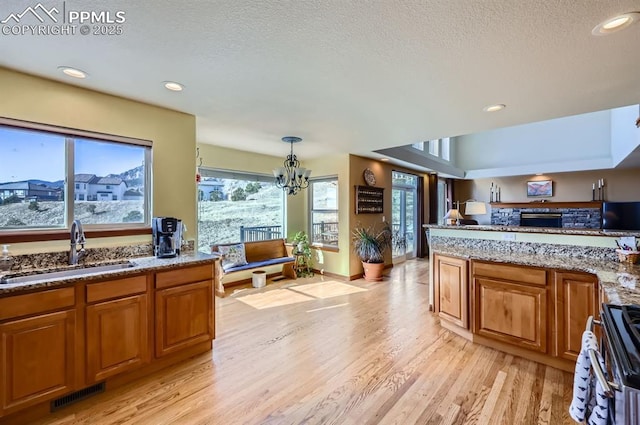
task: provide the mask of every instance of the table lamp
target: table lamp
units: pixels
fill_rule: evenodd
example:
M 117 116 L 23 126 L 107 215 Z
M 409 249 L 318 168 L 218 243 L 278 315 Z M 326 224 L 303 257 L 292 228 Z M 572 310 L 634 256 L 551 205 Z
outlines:
M 465 201 L 465 215 L 483 215 L 487 213 L 486 204 L 483 202 L 473 200 Z
M 458 220 L 464 218 L 457 208 L 453 208 L 448 211 L 444 217 L 444 219 L 450 221 L 450 224 L 454 225 L 458 224 Z

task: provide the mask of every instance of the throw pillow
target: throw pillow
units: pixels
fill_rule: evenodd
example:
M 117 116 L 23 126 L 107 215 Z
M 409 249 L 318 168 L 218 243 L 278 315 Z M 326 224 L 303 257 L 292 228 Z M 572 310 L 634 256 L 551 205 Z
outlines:
M 244 265 L 248 264 L 246 258 L 244 244 L 240 243 L 239 244 L 231 245 L 219 246 L 218 249 L 221 255 L 221 263 L 223 270 L 227 271 L 229 268 L 237 266 Z

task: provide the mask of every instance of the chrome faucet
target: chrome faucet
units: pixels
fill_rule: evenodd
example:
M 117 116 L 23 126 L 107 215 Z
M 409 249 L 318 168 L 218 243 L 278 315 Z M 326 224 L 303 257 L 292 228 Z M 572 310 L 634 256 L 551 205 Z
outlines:
M 86 240 L 84 234 L 81 222 L 78 220 L 74 220 L 71 226 L 70 235 L 70 242 L 69 265 L 76 265 L 86 256 L 86 252 L 84 246 Z M 79 252 L 77 249 L 77 244 L 81 245 Z

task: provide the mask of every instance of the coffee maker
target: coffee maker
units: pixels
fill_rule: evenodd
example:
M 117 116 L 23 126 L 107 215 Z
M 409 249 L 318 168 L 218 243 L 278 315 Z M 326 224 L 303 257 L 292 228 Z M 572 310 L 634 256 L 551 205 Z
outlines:
M 171 258 L 180 254 L 181 243 L 182 239 L 182 230 L 183 228 L 181 220 L 171 217 L 154 217 L 152 221 L 153 240 L 154 250 L 154 255 L 159 258 Z

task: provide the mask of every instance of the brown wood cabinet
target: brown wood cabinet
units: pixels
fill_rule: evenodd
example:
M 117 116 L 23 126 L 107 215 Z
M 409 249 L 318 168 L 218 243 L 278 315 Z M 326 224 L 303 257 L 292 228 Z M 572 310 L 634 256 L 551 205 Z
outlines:
M 458 258 L 440 255 L 434 255 L 434 276 L 435 302 L 436 310 L 442 319 L 447 320 L 465 329 L 469 329 L 468 282 L 468 273 L 467 260 Z
M 3 415 L 61 396 L 74 390 L 74 363 L 75 359 L 74 352 L 77 341 L 76 310 L 64 310 L 11 321 L 0 324 L 1 352 L 2 381 L 0 387 L 1 411 Z
M 213 285 L 213 269 L 210 265 L 187 268 L 156 274 L 156 288 L 155 299 L 155 314 L 156 320 L 155 337 L 155 357 L 161 357 L 214 338 Z M 192 281 L 203 278 L 207 280 Z
M 547 300 L 547 272 L 543 269 L 516 265 L 473 261 L 472 266 L 474 302 L 474 333 L 513 345 L 545 353 L 547 352 L 548 313 Z
M 597 277 L 591 274 L 572 272 L 562 272 L 556 271 L 555 276 L 556 326 L 556 355 L 569 360 L 576 361 L 581 347 L 582 334 L 588 317 L 593 316 L 599 318 L 599 287 Z
M 213 290 L 214 262 L 202 265 L 177 267 L 158 272 L 148 271 L 113 279 L 80 281 L 67 286 L 0 297 L 0 423 L 24 422 L 24 417 L 48 411 L 48 402 L 105 380 L 111 385 L 121 384 L 210 349 L 214 333 L 214 313 Z M 155 346 L 157 358 L 152 356 Z
M 76 371 L 75 367 L 77 344 L 81 342 L 82 332 L 78 329 L 75 305 L 76 299 L 74 288 L 59 288 L 46 291 L 17 295 L 0 299 L 0 417 L 70 392 L 76 389 Z
M 474 333 L 522 347 L 546 353 L 547 349 L 547 299 L 546 288 L 536 287 L 509 282 L 499 281 L 478 277 L 474 277 L 475 298 L 476 302 L 475 309 Z
M 90 384 L 104 379 L 139 367 L 150 361 L 149 338 L 150 311 L 148 307 L 147 282 L 147 275 L 138 276 L 91 284 L 87 285 L 87 300 L 91 302 L 102 301 L 86 306 L 86 345 L 87 383 Z

